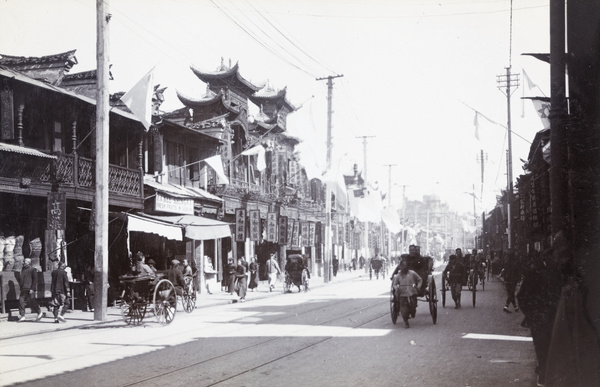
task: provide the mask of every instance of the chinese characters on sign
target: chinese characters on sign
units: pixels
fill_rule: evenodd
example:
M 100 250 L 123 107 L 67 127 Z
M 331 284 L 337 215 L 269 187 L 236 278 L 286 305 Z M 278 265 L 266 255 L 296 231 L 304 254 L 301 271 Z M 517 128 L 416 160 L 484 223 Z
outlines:
M 268 212 L 267 217 L 267 227 L 266 240 L 270 242 L 277 242 L 277 213 L 273 212 Z
M 250 225 L 250 240 L 255 241 L 260 241 L 260 211 L 258 210 L 249 210 Z
M 298 220 L 294 220 L 292 232 L 292 241 L 291 246 L 295 247 L 299 247 L 299 229 L 300 223 Z
M 292 246 L 293 234 L 295 220 L 291 219 L 288 219 L 288 225 L 287 240 L 286 244 L 289 246 Z
M 66 194 L 63 192 L 52 192 L 48 194 L 48 199 L 47 206 L 48 210 L 47 215 L 47 230 L 65 230 L 66 226 Z
M 246 210 L 244 209 L 236 209 L 235 212 L 236 217 L 235 240 L 237 242 L 244 242 L 246 237 L 245 233 L 246 223 Z
M 309 225 L 309 238 L 308 245 L 311 246 L 315 246 L 315 237 L 316 225 L 314 222 L 310 222 Z
M 280 245 L 285 245 L 287 244 L 287 240 L 288 218 L 287 216 L 280 216 L 278 222 L 278 241 Z
M 309 231 L 308 222 L 301 222 L 301 241 L 300 246 L 309 246 Z

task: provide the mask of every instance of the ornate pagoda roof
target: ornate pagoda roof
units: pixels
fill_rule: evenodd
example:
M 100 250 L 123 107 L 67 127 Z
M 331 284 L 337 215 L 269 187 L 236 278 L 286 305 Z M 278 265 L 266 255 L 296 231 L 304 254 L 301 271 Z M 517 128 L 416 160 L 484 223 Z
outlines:
M 187 107 L 194 108 L 205 109 L 209 107 L 217 105 L 221 105 L 224 109 L 232 113 L 236 114 L 240 114 L 240 109 L 230 104 L 222 92 L 216 93 L 212 93 L 208 94 L 203 97 L 199 98 L 195 98 L 186 96 L 178 91 L 176 93 L 180 101 Z
M 0 54 L 0 64 L 17 71 L 23 73 L 31 78 L 43 81 L 53 85 L 59 85 L 62 81 L 64 74 L 69 72 L 73 65 L 78 64 L 75 54 L 76 50 L 67 51 L 67 52 L 38 57 L 22 57 Z
M 295 111 L 296 109 L 286 97 L 287 91 L 287 86 L 280 90 L 276 90 L 269 85 L 267 85 L 249 97 L 252 102 L 259 106 L 266 104 L 274 104 L 277 110 L 284 108 L 289 112 Z
M 237 63 L 232 67 L 226 67 L 222 61 L 220 66 L 215 72 L 210 72 L 202 70 L 192 64 L 190 67 L 194 74 L 201 80 L 206 83 L 213 85 L 218 88 L 225 87 L 232 89 L 236 89 L 248 96 L 252 95 L 263 87 L 263 85 L 256 86 L 241 76 L 239 72 L 239 64 Z

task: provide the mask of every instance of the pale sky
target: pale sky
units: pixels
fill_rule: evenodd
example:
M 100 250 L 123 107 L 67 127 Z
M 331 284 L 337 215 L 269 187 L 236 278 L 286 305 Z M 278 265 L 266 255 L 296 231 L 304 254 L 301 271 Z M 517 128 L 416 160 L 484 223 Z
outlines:
M 288 132 L 304 141 L 301 156 L 308 169 L 325 163 L 327 84 L 315 78 L 344 75 L 333 82 L 333 164 L 349 174 L 355 162 L 364 171 L 362 135 L 367 137 L 367 179 L 387 192 L 391 163 L 392 204 L 401 207 L 403 186 L 408 200 L 421 199 L 423 194 L 436 194 L 454 210 L 473 213 L 473 198 L 464 192 L 480 192 L 481 177 L 480 150 L 484 150 L 484 193 L 482 202 L 477 202 L 477 213 L 492 209 L 500 189 L 506 187 L 506 152 L 507 98 L 498 88 L 497 75 L 504 75 L 509 65 L 513 74 L 520 74 L 521 86 L 511 95 L 513 179 L 523 172 L 521 159 L 526 159 L 534 134 L 543 128 L 530 101 L 522 102 L 521 96 L 549 95 L 549 65 L 520 54 L 530 52 L 549 52 L 548 0 L 514 0 L 511 33 L 510 0 L 137 0 L 110 0 L 112 17 L 110 25 L 110 60 L 114 77 L 110 92 L 127 91 L 154 66 L 156 83 L 168 87 L 164 111 L 182 107 L 174 91 L 199 98 L 206 87 L 188 68 L 192 64 L 213 72 L 223 59 L 239 65 L 242 76 L 256 84 L 268 83 L 278 89 L 287 87 L 289 101 L 302 108 L 288 117 Z M 79 63 L 71 72 L 95 69 L 96 19 L 95 0 L 0 0 L 0 54 L 23 56 L 42 56 L 75 49 Z M 498 124 L 480 117 L 479 141 L 475 140 L 474 108 Z M 523 78 L 523 68 L 538 88 L 530 89 Z

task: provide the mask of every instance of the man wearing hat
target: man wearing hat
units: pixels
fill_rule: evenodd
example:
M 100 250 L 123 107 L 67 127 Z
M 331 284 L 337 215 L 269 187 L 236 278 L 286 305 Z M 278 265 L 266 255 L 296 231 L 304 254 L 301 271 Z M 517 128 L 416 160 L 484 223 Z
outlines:
M 26 320 L 25 313 L 25 309 L 28 303 L 30 304 L 32 311 L 37 314 L 35 321 L 38 321 L 44 316 L 39 306 L 35 297 L 35 293 L 37 288 L 37 276 L 38 272 L 36 268 L 31 265 L 31 258 L 25 258 L 24 260 L 19 283 L 20 287 L 19 308 L 20 318 L 17 322 L 22 322 Z
M 147 264 L 150 268 L 155 274 L 157 271 L 157 270 L 155 266 L 155 261 L 153 259 L 149 259 L 147 262 Z
M 58 269 L 54 270 L 51 275 L 51 286 L 52 300 L 51 304 L 53 307 L 54 322 L 57 323 L 62 322 L 66 322 L 63 311 L 64 311 L 64 306 L 69 290 L 69 282 L 65 268 L 67 266 L 65 262 L 60 262 Z

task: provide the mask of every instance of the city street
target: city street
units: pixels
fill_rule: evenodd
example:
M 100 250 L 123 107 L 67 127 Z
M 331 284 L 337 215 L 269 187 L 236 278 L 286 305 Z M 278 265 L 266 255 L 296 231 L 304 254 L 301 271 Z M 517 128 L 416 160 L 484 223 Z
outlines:
M 394 325 L 389 314 L 389 279 L 371 279 L 364 274 L 315 288 L 306 293 L 283 294 L 279 292 L 255 300 L 249 293 L 247 302 L 206 307 L 199 306 L 190 314 L 179 312 L 172 324 L 163 327 L 150 318 L 141 327 L 130 327 L 119 321 L 66 330 L 0 340 L 0 385 L 25 384 L 29 386 L 78 386 L 87 385 L 120 386 L 138 385 L 149 386 L 180 385 L 209 386 L 390 386 L 535 386 L 535 354 L 528 330 L 519 326 L 524 315 L 503 313 L 504 288 L 498 280 L 487 282 L 485 291 L 478 290 L 476 308 L 471 307 L 471 293 L 463 288 L 463 309 L 454 309 L 449 292 L 446 307 L 442 307 L 439 274 L 437 280 L 439 302 L 437 324 L 433 324 L 427 303 L 421 302 L 409 329 L 405 329 L 401 321 Z

